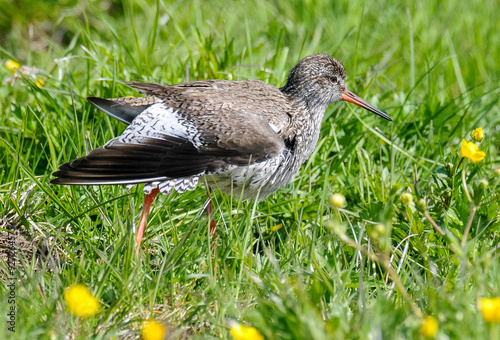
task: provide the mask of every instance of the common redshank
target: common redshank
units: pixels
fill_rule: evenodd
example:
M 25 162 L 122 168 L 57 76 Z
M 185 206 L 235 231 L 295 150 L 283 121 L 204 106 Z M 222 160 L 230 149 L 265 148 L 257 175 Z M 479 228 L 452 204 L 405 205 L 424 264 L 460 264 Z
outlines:
M 328 55 L 318 54 L 301 59 L 291 71 L 284 87 L 278 88 L 258 80 L 235 81 L 219 80 L 194 81 L 169 86 L 152 83 L 129 82 L 129 86 L 142 92 L 147 97 L 132 97 L 108 99 L 89 97 L 89 102 L 110 116 L 129 125 L 122 134 L 86 155 L 71 162 L 61 165 L 51 183 L 67 185 L 88 185 L 133 184 L 144 183 L 145 202 L 136 237 L 136 250 L 139 250 L 151 204 L 158 193 L 168 194 L 175 190 L 180 193 L 194 189 L 202 178 L 208 183 L 209 187 L 245 199 L 255 198 L 263 199 L 293 181 L 301 166 L 314 150 L 318 141 L 322 119 L 329 104 L 342 100 L 351 102 L 372 112 L 387 120 L 392 121 L 390 117 L 348 90 L 345 84 L 346 75 L 343 65 L 337 60 Z

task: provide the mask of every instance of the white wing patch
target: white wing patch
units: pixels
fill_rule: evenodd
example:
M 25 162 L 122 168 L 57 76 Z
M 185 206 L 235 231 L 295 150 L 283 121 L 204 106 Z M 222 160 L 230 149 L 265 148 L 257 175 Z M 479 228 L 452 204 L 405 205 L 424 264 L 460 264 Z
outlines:
M 188 140 L 196 147 L 200 145 L 200 134 L 197 128 L 189 121 L 177 113 L 175 109 L 165 106 L 161 101 L 150 106 L 134 119 L 132 123 L 127 128 L 122 135 L 111 140 L 105 145 L 111 145 L 115 142 L 133 144 L 137 144 L 141 137 L 155 138 L 162 139 L 167 135 Z M 174 190 L 180 193 L 184 193 L 185 191 L 194 190 L 197 185 L 200 177 L 196 175 L 191 177 L 171 179 L 163 181 L 155 181 L 145 184 L 144 191 L 148 195 L 154 188 L 159 188 L 162 194 L 169 194 Z
M 157 181 L 150 183 L 145 184 L 144 191 L 146 194 L 150 194 L 153 189 L 159 188 L 161 193 L 166 195 L 170 194 L 174 190 L 179 193 L 183 193 L 187 191 L 190 191 L 195 189 L 199 181 L 199 176 L 192 176 L 194 177 L 181 178 L 164 181 L 163 182 Z
M 137 137 L 163 138 L 163 136 L 167 135 L 185 139 L 197 146 L 201 144 L 199 136 L 201 136 L 197 128 L 189 121 L 180 115 L 173 108 L 165 106 L 162 101 L 150 106 L 139 115 L 133 121 L 122 135 L 113 140 L 123 143 L 130 143 L 135 144 Z

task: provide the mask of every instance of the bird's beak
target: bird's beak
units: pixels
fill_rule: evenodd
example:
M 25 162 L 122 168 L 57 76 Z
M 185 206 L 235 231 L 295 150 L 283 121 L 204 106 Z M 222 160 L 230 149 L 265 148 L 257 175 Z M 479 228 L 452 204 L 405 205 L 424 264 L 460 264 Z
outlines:
M 342 100 L 350 102 L 355 104 L 376 114 L 385 119 L 392 122 L 392 118 L 388 115 L 380 110 L 371 105 L 364 100 L 346 89 L 342 92 Z

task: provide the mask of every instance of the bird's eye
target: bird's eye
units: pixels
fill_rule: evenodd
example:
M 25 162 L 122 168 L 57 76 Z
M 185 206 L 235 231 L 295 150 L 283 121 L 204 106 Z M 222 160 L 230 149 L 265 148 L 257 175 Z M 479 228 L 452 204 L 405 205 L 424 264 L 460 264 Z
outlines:
M 337 76 L 330 76 L 329 78 L 332 83 L 336 84 L 338 81 Z

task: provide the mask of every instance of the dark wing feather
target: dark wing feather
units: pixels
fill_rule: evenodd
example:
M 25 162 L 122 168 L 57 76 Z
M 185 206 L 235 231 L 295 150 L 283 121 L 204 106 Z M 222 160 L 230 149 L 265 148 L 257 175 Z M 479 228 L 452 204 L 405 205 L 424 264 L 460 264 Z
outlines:
M 188 141 L 174 137 L 169 137 L 164 139 L 148 138 L 142 137 L 139 144 L 121 143 L 114 140 L 106 146 L 93 150 L 86 156 L 60 166 L 59 170 L 52 175 L 58 178 L 52 180 L 51 184 L 97 185 L 106 184 L 131 184 L 191 176 L 201 174 L 215 162 L 217 157 L 207 154 L 203 155 Z
M 87 100 L 94 106 L 108 115 L 124 123 L 129 125 L 137 116 L 151 105 L 155 103 L 156 99 L 151 97 L 127 98 L 105 99 L 97 97 L 88 97 Z

